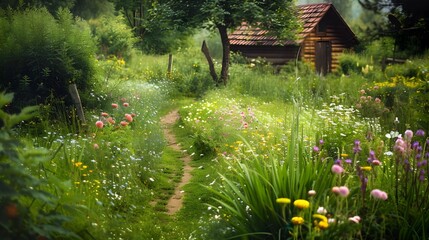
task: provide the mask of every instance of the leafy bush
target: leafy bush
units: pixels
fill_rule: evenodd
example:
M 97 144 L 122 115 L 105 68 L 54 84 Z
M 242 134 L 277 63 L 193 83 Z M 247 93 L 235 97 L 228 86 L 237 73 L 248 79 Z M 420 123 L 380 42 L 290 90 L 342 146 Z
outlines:
M 64 227 L 64 223 L 72 220 L 59 211 L 65 206 L 59 202 L 58 198 L 54 196 L 46 191 L 47 185 L 50 184 L 59 191 L 61 190 L 60 184 L 49 183 L 47 179 L 43 179 L 43 169 L 39 169 L 39 174 L 33 174 L 30 170 L 39 168 L 42 164 L 48 160 L 48 153 L 46 149 L 34 148 L 19 141 L 14 137 L 12 127 L 19 123 L 32 117 L 37 108 L 33 107 L 25 107 L 18 115 L 9 115 L 0 109 L 0 118 L 2 125 L 0 132 L 0 186 L 1 190 L 0 199 L 0 230 L 3 239 L 52 239 L 56 238 L 69 239 L 80 239 L 77 235 Z M 0 93 L 0 108 L 12 102 L 13 94 L 8 94 Z
M 1 16 L 0 27 L 1 31 L 0 36 L 2 43 L 0 47 L 0 64 L 2 68 L 0 74 L 1 88 L 19 94 L 18 102 L 14 103 L 15 109 L 19 109 L 19 106 L 44 103 L 49 96 L 68 100 L 68 85 L 75 82 L 82 93 L 86 93 L 92 87 L 95 71 L 94 44 L 91 38 L 89 29 L 80 20 L 73 20 L 72 16 L 68 10 L 58 10 L 58 19 L 56 20 L 46 9 L 28 9 L 21 12 L 15 11 L 8 11 Z
M 90 20 L 90 24 L 94 35 L 96 37 L 99 49 L 99 52 L 105 56 L 113 55 L 118 58 L 122 58 L 129 59 L 132 55 L 134 51 L 134 46 L 138 40 L 134 35 L 132 29 L 125 24 L 123 15 L 119 15 L 115 17 L 102 17 L 96 20 Z

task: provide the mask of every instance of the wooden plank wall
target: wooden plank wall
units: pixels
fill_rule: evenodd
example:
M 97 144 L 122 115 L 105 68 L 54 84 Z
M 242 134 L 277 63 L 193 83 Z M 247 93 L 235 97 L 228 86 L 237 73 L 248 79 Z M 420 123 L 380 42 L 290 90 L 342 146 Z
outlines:
M 314 69 L 315 65 L 315 47 L 317 41 L 327 41 L 331 42 L 332 56 L 332 60 L 331 67 L 332 71 L 336 71 L 339 66 L 339 57 L 344 51 L 352 46 L 353 42 L 352 36 L 347 32 L 345 26 L 334 22 L 335 18 L 332 17 L 332 11 L 330 15 L 329 12 L 324 18 L 327 22 L 327 27 L 325 33 L 317 33 L 317 27 L 310 33 L 307 36 L 301 44 L 302 48 L 301 55 L 301 59 L 309 63 Z

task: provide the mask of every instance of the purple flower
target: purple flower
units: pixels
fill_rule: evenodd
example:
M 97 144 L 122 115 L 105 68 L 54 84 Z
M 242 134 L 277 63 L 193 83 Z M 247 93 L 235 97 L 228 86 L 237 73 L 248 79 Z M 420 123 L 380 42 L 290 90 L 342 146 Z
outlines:
M 420 129 L 416 131 L 415 135 L 418 136 L 425 136 L 425 134 L 424 130 Z
M 323 145 L 324 144 L 324 140 L 322 139 L 320 139 L 319 142 L 320 145 Z
M 314 146 L 313 149 L 314 152 L 319 152 L 320 150 L 318 146 Z
M 352 160 L 351 159 L 347 159 L 346 158 L 345 163 L 350 164 L 352 163 Z
M 339 189 L 339 190 L 338 194 L 342 197 L 346 197 L 348 196 L 350 192 L 348 188 L 349 187 L 344 186 L 340 186 Z
M 362 149 L 360 145 L 360 141 L 359 140 L 355 140 L 354 143 L 353 151 L 355 154 L 359 153 Z

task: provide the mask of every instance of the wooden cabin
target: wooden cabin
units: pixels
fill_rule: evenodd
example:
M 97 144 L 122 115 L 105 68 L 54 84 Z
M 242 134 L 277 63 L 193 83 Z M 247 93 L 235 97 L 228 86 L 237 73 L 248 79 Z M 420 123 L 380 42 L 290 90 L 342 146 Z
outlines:
M 296 40 L 282 40 L 267 34 L 269 32 L 256 27 L 249 26 L 245 22 L 233 32 L 229 36 L 231 51 L 239 52 L 244 56 L 250 58 L 263 58 L 275 65 L 282 65 L 292 60 L 301 60 L 310 63 L 319 74 L 324 74 L 336 70 L 339 65 L 339 56 L 344 50 L 352 48 L 358 42 L 355 35 L 331 3 L 321 3 L 317 4 L 309 4 L 297 6 L 299 19 L 302 23 L 302 30 L 298 35 Z

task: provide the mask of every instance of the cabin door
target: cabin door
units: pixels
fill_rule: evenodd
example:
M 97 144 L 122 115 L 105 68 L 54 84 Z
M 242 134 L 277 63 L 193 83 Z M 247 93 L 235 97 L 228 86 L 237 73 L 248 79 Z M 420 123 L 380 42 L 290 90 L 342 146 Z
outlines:
M 332 55 L 331 47 L 331 43 L 328 41 L 319 41 L 315 43 L 317 44 L 316 45 L 315 52 L 316 50 L 315 56 L 316 54 L 315 58 L 316 62 L 315 61 L 316 72 L 321 75 L 325 75 L 329 72 L 331 71 L 331 58 L 332 60 L 331 53 Z

